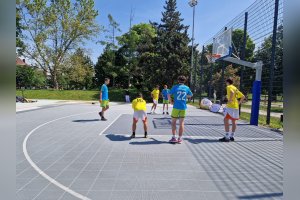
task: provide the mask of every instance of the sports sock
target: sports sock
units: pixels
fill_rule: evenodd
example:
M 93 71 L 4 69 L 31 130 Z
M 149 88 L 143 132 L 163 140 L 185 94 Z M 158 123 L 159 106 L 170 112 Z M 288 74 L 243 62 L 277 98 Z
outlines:
M 233 131 L 230 135 L 230 137 L 234 137 L 234 133 Z
M 229 134 L 230 133 L 226 132 L 225 136 L 228 140 L 229 138 Z

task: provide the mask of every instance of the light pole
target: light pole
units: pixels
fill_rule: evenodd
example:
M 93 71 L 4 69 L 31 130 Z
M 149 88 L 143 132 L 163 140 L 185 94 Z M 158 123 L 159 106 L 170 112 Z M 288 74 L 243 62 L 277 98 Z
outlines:
M 194 25 L 195 11 L 195 7 L 197 4 L 198 0 L 190 0 L 189 3 L 189 4 L 193 9 L 193 16 L 192 33 L 192 46 L 191 61 L 190 78 L 190 85 L 194 91 L 192 92 L 195 92 L 196 86 L 196 77 L 195 75 L 195 79 L 193 83 L 193 88 L 192 85 L 192 74 L 194 63 L 194 48 L 193 50 L 194 46 Z M 194 74 L 196 71 L 196 69 L 194 69 Z M 193 104 L 194 102 L 194 97 L 193 99 Z

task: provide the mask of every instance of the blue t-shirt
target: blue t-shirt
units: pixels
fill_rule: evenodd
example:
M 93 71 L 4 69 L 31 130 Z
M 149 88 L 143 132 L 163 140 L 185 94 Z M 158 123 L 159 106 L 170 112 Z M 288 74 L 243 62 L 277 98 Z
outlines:
M 186 103 L 187 99 L 187 95 L 193 96 L 191 95 L 193 95 L 189 87 L 185 85 L 181 84 L 179 84 L 174 86 L 173 86 L 170 92 L 171 95 L 174 95 L 174 104 L 173 108 L 181 110 L 186 110 L 187 108 Z
M 109 100 L 108 95 L 108 86 L 107 88 L 106 84 L 103 84 L 101 87 L 102 96 L 102 100 Z
M 169 89 L 163 89 L 162 92 L 163 98 L 164 100 L 168 100 L 168 95 L 170 91 Z

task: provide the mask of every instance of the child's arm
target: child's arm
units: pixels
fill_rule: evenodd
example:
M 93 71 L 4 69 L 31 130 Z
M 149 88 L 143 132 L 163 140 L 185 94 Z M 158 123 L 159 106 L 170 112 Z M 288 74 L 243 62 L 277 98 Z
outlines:
M 228 103 L 231 103 L 233 101 L 233 97 L 234 93 L 233 91 L 230 91 L 230 95 L 228 101 Z

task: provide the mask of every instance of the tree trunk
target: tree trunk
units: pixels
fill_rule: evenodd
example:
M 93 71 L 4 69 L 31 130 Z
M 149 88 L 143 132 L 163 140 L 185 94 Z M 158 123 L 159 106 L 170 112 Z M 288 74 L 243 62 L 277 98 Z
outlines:
M 52 75 L 52 80 L 54 89 L 58 90 L 59 89 L 59 85 L 57 79 L 57 75 L 55 71 L 54 71 Z

